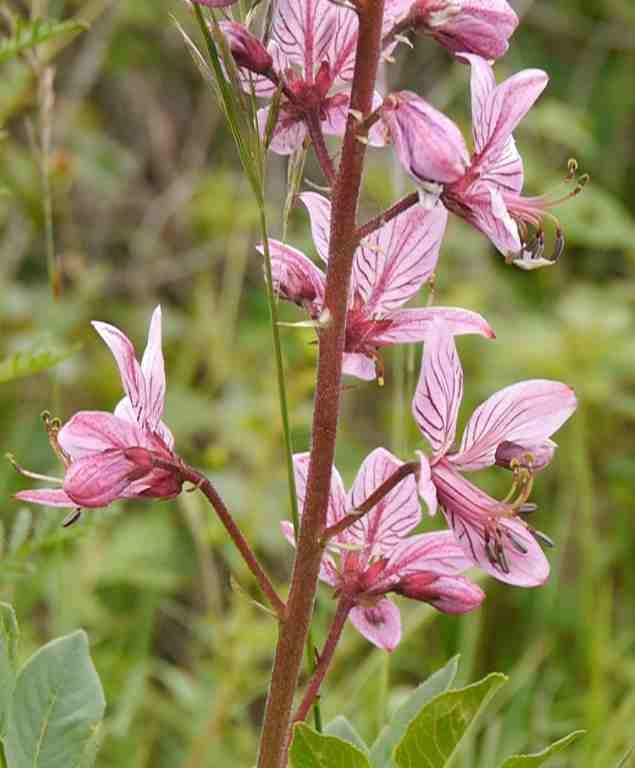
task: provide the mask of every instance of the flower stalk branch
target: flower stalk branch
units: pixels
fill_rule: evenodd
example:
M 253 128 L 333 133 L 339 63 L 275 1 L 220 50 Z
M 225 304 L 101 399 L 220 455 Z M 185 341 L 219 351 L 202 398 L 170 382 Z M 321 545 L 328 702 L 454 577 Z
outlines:
M 353 513 L 348 514 L 336 523 L 328 527 L 323 533 L 322 540 L 324 544 L 353 525 L 372 509 L 392 490 L 409 475 L 414 474 L 418 471 L 419 467 L 416 462 L 409 462 L 402 465 L 377 488 L 371 495 L 366 498 L 364 502 L 358 505 Z
M 402 198 L 379 215 L 358 228 L 356 232 L 357 241 L 359 242 L 370 235 L 401 214 L 419 202 L 419 192 L 413 192 Z
M 336 176 L 335 168 L 327 147 L 325 141 L 320 119 L 319 114 L 312 112 L 307 112 L 305 116 L 305 120 L 309 135 L 311 139 L 315 153 L 323 173 L 330 186 L 334 184 Z

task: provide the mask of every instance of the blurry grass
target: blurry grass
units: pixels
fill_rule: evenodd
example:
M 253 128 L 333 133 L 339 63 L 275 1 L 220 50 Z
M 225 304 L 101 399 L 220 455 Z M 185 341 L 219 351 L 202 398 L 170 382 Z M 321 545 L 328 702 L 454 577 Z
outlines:
M 323 701 L 327 718 L 343 711 L 366 737 L 377 733 L 382 710 L 396 707 L 403 693 L 456 653 L 462 653 L 461 683 L 496 669 L 512 678 L 459 761 L 461 768 L 493 768 L 502 755 L 539 747 L 577 727 L 589 734 L 552 766 L 615 768 L 632 744 L 635 713 L 635 573 L 633 569 L 635 488 L 635 409 L 633 71 L 634 18 L 628 2 L 524 2 L 527 15 L 509 55 L 498 67 L 499 78 L 523 66 L 543 66 L 553 78 L 546 96 L 517 134 L 532 192 L 555 185 L 572 154 L 593 177 L 587 192 L 560 211 L 569 245 L 560 266 L 530 276 L 504 267 L 481 237 L 452 220 L 437 277 L 436 301 L 480 310 L 498 332 L 496 343 L 468 337 L 458 341 L 466 372 L 466 397 L 461 419 L 494 390 L 523 378 L 554 377 L 575 386 L 581 408 L 559 437 L 557 461 L 536 482 L 537 524 L 557 539 L 551 582 L 540 590 L 520 591 L 485 580 L 488 598 L 480 613 L 461 619 L 438 615 L 425 606 L 402 605 L 410 633 L 389 660 L 348 629 Z M 79 408 L 112 408 L 120 395 L 115 366 L 88 324 L 94 317 L 118 323 L 142 346 L 152 305 L 164 304 L 169 390 L 166 416 L 184 456 L 212 475 L 283 590 L 291 557 L 277 524 L 287 514 L 282 439 L 260 258 L 256 256 L 257 213 L 238 170 L 228 136 L 177 34 L 167 21 L 169 11 L 187 17 L 170 3 L 144 1 L 101 12 L 103 5 L 92 3 L 93 29 L 71 45 L 58 62 L 51 156 L 51 183 L 56 242 L 66 277 L 64 300 L 54 303 L 47 285 L 42 205 L 37 164 L 29 149 L 23 121 L 37 110 L 26 67 L 18 63 L 1 71 L 0 115 L 8 115 L 9 138 L 0 144 L 0 185 L 12 194 L 0 202 L 0 361 L 20 351 L 45 332 L 62 345 L 82 344 L 82 349 L 50 372 L 0 386 L 1 448 L 37 470 L 57 472 L 38 415 L 46 407 L 65 417 Z M 254 584 L 197 495 L 162 504 L 129 504 L 87 514 L 75 529 L 62 530 L 58 511 L 20 508 L 8 496 L 22 484 L 6 464 L 0 467 L 2 542 L 0 597 L 15 604 L 23 631 L 23 656 L 40 642 L 81 625 L 88 630 L 109 702 L 100 767 L 198 768 L 252 764 L 276 628 L 245 596 Z M 387 387 L 359 386 L 345 394 L 337 462 L 349 483 L 363 455 L 382 442 L 409 454 L 420 440 L 408 413 L 419 351 L 404 349 L 387 353 Z M 467 131 L 466 70 L 421 40 L 399 80 L 455 111 Z M 315 352 L 310 330 L 283 330 L 294 445 L 308 448 Z M 373 213 L 392 196 L 386 156 L 376 152 L 367 177 L 364 213 Z M 268 218 L 280 226 L 285 180 L 284 164 L 272 157 Z M 293 245 L 312 254 L 306 216 L 294 210 L 288 236 Z M 323 637 L 333 600 L 321 591 L 315 632 Z M 500 470 L 482 478 L 490 491 L 504 495 L 509 478 Z M 72 13 L 78 3 L 58 3 L 59 18 Z M 293 308 L 280 306 L 285 320 L 299 317 Z M 308 178 L 319 178 L 309 159 Z M 230 572 L 242 588 L 231 590 Z

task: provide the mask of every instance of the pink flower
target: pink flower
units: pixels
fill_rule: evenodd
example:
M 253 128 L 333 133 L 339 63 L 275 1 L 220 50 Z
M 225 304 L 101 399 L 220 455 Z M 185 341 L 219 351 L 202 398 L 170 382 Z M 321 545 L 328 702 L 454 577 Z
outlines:
M 391 651 L 398 645 L 401 637 L 401 623 L 398 607 L 386 595 L 391 592 L 429 603 L 442 612 L 463 613 L 479 606 L 485 596 L 481 589 L 460 575 L 471 564 L 450 531 L 407 536 L 420 522 L 421 514 L 414 477 L 410 474 L 373 508 L 351 526 L 332 538 L 322 561 L 320 578 L 353 603 L 350 619 L 361 634 L 378 647 Z M 326 526 L 334 525 L 356 509 L 402 464 L 384 448 L 377 448 L 364 460 L 351 490 L 347 494 L 337 469 L 333 468 Z M 303 509 L 309 460 L 309 454 L 297 454 L 294 459 L 299 508 Z M 292 524 L 283 522 L 283 532 L 293 545 Z
M 357 17 L 354 9 L 330 0 L 280 0 L 276 3 L 268 52 L 274 64 L 269 72 L 259 71 L 266 76 L 245 77 L 245 87 L 249 92 L 253 88 L 258 96 L 271 98 L 280 83 L 283 89 L 283 97 L 270 147 L 277 154 L 289 154 L 301 146 L 307 134 L 306 118 L 318 119 L 325 134 L 340 136 L 344 133 L 348 116 L 350 93 L 358 31 Z M 385 130 L 377 123 L 369 133 L 370 144 L 379 145 L 385 144 Z M 389 0 L 386 5 L 385 28 L 389 28 L 394 20 L 391 7 L 397 0 Z M 267 125 L 268 107 L 259 111 L 259 123 L 263 129 Z M 238 24 L 232 24 L 232 34 L 235 38 Z M 381 103 L 381 98 L 376 94 L 375 107 Z M 247 62 L 237 59 L 238 66 L 245 66 Z M 254 73 L 260 70 L 249 66 Z
M 20 500 L 57 507 L 94 508 L 106 506 L 115 500 L 135 497 L 170 498 L 180 493 L 182 483 L 178 470 L 179 458 L 173 453 L 174 438 L 162 420 L 166 384 L 161 337 L 161 310 L 158 306 L 153 313 L 146 348 L 140 365 L 137 360 L 132 342 L 118 329 L 101 321 L 92 324 L 110 349 L 117 363 L 126 395 L 116 407 L 114 414 L 96 411 L 79 411 L 62 427 L 52 421 L 48 423 L 50 441 L 67 468 L 60 488 L 22 491 L 15 495 Z M 78 519 L 74 514 L 68 522 Z
M 353 267 L 347 322 L 344 372 L 365 380 L 371 380 L 381 373 L 381 362 L 378 356 L 378 349 L 393 344 L 424 341 L 434 317 L 442 317 L 455 334 L 476 333 L 492 338 L 494 334 L 484 318 L 477 313 L 462 309 L 442 307 L 402 309 L 402 305 L 412 298 L 432 274 L 436 266 L 447 217 L 446 211 L 439 204 L 430 211 L 417 204 L 393 219 L 364 240 L 356 252 Z M 294 302 L 305 309 L 314 321 L 319 322 L 324 306 L 325 274 L 301 252 L 276 240 L 270 240 L 274 286 L 283 299 Z M 331 209 L 329 200 L 312 192 L 299 196 L 309 211 L 313 238 L 318 253 L 325 263 L 328 259 Z
M 542 70 L 526 69 L 497 85 L 490 65 L 477 55 L 460 53 L 471 64 L 471 83 L 474 153 L 470 156 L 462 136 L 454 123 L 415 94 L 408 92 L 396 93 L 386 99 L 383 114 L 401 163 L 414 179 L 428 189 L 435 189 L 446 207 L 484 233 L 501 252 L 518 266 L 527 269 L 553 264 L 562 252 L 564 240 L 559 224 L 547 210 L 580 191 L 587 178 L 583 176 L 569 194 L 559 199 L 548 196 L 526 197 L 521 195 L 524 177 L 522 161 L 511 134 L 545 88 L 549 77 Z M 556 240 L 553 259 L 543 259 L 544 249 L 543 221 L 547 216 L 556 222 Z M 571 166 L 567 180 L 573 180 L 576 167 Z
M 520 586 L 535 586 L 545 582 L 549 573 L 549 564 L 538 542 L 551 543 L 545 536 L 528 525 L 522 515 L 535 510 L 535 505 L 528 503 L 535 472 L 547 465 L 556 447 L 550 436 L 566 421 L 576 408 L 576 399 L 572 390 L 560 382 L 544 380 L 528 380 L 502 389 L 478 407 L 468 422 L 458 451 L 453 451 L 458 413 L 463 393 L 463 373 L 452 335 L 442 323 L 436 323 L 425 347 L 420 377 L 412 404 L 414 419 L 433 450 L 429 460 L 420 452 L 419 492 L 433 515 L 439 504 L 468 558 L 499 580 Z M 514 470 L 512 491 L 504 501 L 497 501 L 469 482 L 461 473 L 491 466 L 500 463 Z
M 412 5 L 406 18 L 400 26 L 413 28 L 417 31 L 431 36 L 452 53 L 466 52 L 476 54 L 487 59 L 496 59 L 502 57 L 507 51 L 509 46 L 508 41 L 518 25 L 518 16 L 505 0 L 417 0 Z

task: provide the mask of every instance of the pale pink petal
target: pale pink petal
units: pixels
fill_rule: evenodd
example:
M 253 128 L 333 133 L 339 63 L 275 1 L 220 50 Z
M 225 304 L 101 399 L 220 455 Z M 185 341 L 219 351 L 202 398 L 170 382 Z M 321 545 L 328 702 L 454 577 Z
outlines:
M 117 405 L 114 410 L 114 415 L 123 420 L 136 424 L 136 419 L 128 398 L 124 397 Z M 173 450 L 175 441 L 173 434 L 167 425 L 163 421 L 159 421 L 154 430 L 155 434 L 159 436 L 169 450 Z
M 399 343 L 408 343 L 425 341 L 432 331 L 434 323 L 442 320 L 452 335 L 477 334 L 490 338 L 494 338 L 495 334 L 485 319 L 478 313 L 458 308 L 434 306 L 429 308 L 397 310 L 389 314 L 380 330 L 372 335 L 372 343 L 379 347 Z
M 147 425 L 150 430 L 156 429 L 163 413 L 166 388 L 166 381 L 164 361 L 162 347 L 161 307 L 157 306 L 153 312 L 148 337 L 147 345 L 142 358 L 141 367 L 145 381 L 147 418 Z
M 318 317 L 323 304 L 325 276 L 318 267 L 302 253 L 296 249 L 277 240 L 269 240 L 273 286 L 275 291 L 282 299 L 294 302 L 305 309 L 313 317 Z M 263 248 L 261 244 L 256 248 L 260 253 L 264 254 Z
M 347 513 L 347 498 L 342 479 L 337 469 L 334 465 L 332 469 L 330 491 L 326 523 L 327 527 L 339 522 Z M 304 507 L 309 466 L 310 454 L 308 452 L 295 454 L 293 458 L 295 479 L 299 514 L 301 515 Z
M 456 471 L 445 459 L 433 466 L 433 477 L 437 490 L 438 498 L 447 520 L 464 552 L 478 566 L 502 582 L 524 587 L 540 586 L 549 576 L 549 563 L 537 541 L 521 520 L 506 516 L 509 509 L 473 485 Z M 499 562 L 493 562 L 486 547 L 486 528 L 489 532 L 491 548 L 494 526 L 499 528 L 506 564 L 504 569 Z
M 417 482 L 417 487 L 419 496 L 425 502 L 429 516 L 435 516 L 438 506 L 436 489 L 432 480 L 431 469 L 429 461 L 422 451 L 414 451 L 419 459 L 420 464 Z
M 479 129 L 475 129 L 475 135 L 479 136 L 479 153 L 488 155 L 493 158 L 499 157 L 512 133 L 540 95 L 548 83 L 548 76 L 544 71 L 536 69 L 528 69 L 520 72 L 504 81 L 489 93 L 480 109 Z M 476 57 L 470 57 L 471 62 Z
M 441 183 L 450 183 L 462 177 L 469 165 L 469 155 L 462 136 L 456 125 L 448 118 L 414 93 L 403 91 L 391 95 L 385 100 L 382 116 L 390 132 L 399 159 L 405 169 L 418 181 L 431 181 Z
M 406 477 L 366 514 L 350 528 L 350 532 L 363 547 L 374 555 L 390 553 L 393 549 L 421 520 L 421 513 L 414 476 L 410 475 Z M 388 451 L 383 448 L 377 448 L 368 455 L 361 466 L 348 497 L 348 508 L 352 510 L 357 509 L 392 475 L 404 464 Z
M 463 614 L 475 609 L 482 603 L 486 596 L 482 589 L 477 585 L 462 576 L 441 576 L 432 580 L 427 573 L 409 575 L 401 582 L 395 590 L 397 593 L 409 598 L 427 602 L 440 611 L 449 614 Z
M 426 340 L 420 376 L 412 404 L 412 410 L 416 422 L 437 456 L 447 452 L 455 439 L 457 416 L 463 394 L 463 372 L 452 335 L 443 323 L 435 323 L 434 330 Z
M 303 76 L 311 83 L 322 61 L 328 60 L 333 65 L 332 53 L 335 49 L 334 38 L 343 20 L 340 20 L 342 10 L 328 0 L 278 0 L 271 33 L 290 63 L 298 65 L 303 69 Z M 340 45 L 345 42 L 344 34 L 340 40 Z
M 76 414 L 63 426 L 58 435 L 58 441 L 63 450 L 75 461 L 89 455 L 106 450 L 138 446 L 155 449 L 151 436 L 147 435 L 136 423 L 119 418 L 110 413 L 97 411 L 81 411 Z
M 542 443 L 561 427 L 574 411 L 577 403 L 573 390 L 563 383 L 547 380 L 530 380 L 506 387 L 495 394 L 476 409 L 465 429 L 459 453 L 451 458 L 454 464 L 464 470 L 474 470 L 494 464 L 498 446 L 505 441 L 518 444 L 522 446 Z
M 472 130 L 476 154 L 480 154 L 486 146 L 490 135 L 491 129 L 487 122 L 488 115 L 487 106 L 490 95 L 496 88 L 496 81 L 491 64 L 480 56 L 465 53 L 460 56 L 470 63 L 471 71 L 470 87 L 471 95 L 472 123 Z
M 447 220 L 447 210 L 439 204 L 429 211 L 420 205 L 416 205 L 405 211 L 365 239 L 356 252 L 353 269 L 355 288 L 365 302 L 365 311 L 369 314 L 389 312 L 398 308 L 412 297 L 430 277 L 435 270 Z
M 306 192 L 298 196 L 306 207 L 309 214 L 311 228 L 312 238 L 319 256 L 325 263 L 328 262 L 330 235 L 331 205 L 330 201 L 321 195 L 314 192 Z
M 145 380 L 140 366 L 136 358 L 134 346 L 125 334 L 117 328 L 109 324 L 95 321 L 92 325 L 110 349 L 118 366 L 124 390 L 130 401 L 136 420 L 140 425 L 144 425 L 148 416 L 146 387 Z
M 466 556 L 464 551 L 451 531 L 442 531 L 411 536 L 396 546 L 390 556 L 383 575 L 387 579 L 395 578 L 400 579 L 419 572 L 424 572 L 437 576 L 453 576 L 462 573 L 473 565 L 472 559 Z
M 372 607 L 355 606 L 350 613 L 350 619 L 354 626 L 365 638 L 378 647 L 387 651 L 394 651 L 401 639 L 401 621 L 399 609 L 389 598 L 382 598 Z
M 377 374 L 374 360 L 366 355 L 359 353 L 345 353 L 343 357 L 343 366 L 342 370 L 343 374 L 350 375 L 365 381 L 371 381 L 375 379 Z
M 28 503 L 33 503 L 51 507 L 77 507 L 77 504 L 71 500 L 64 490 L 60 489 L 49 489 L 45 488 L 41 489 L 20 491 L 15 494 L 15 498 Z
M 127 489 L 134 481 L 138 480 L 143 472 L 133 461 L 126 457 L 126 450 L 112 449 L 88 455 L 72 463 L 67 471 L 64 481 L 64 490 L 77 507 L 97 508 L 106 506 L 115 500 L 123 497 Z
M 499 154 L 495 157 L 489 154 L 479 163 L 480 177 L 481 181 L 515 194 L 520 193 L 524 182 L 524 173 L 523 162 L 517 149 L 515 140 L 510 136 Z
M 296 150 L 301 147 L 307 132 L 304 122 L 291 115 L 285 110 L 283 105 L 279 111 L 277 123 L 274 129 L 270 144 L 269 149 L 277 154 L 284 155 L 292 154 Z M 267 127 L 269 112 L 269 107 L 259 109 L 257 117 L 259 129 L 263 138 Z
M 472 188 L 469 201 L 470 209 L 467 218 L 474 226 L 486 235 L 500 252 L 504 255 L 519 253 L 522 248 L 518 227 L 509 213 L 502 194 L 492 183 L 478 182 Z

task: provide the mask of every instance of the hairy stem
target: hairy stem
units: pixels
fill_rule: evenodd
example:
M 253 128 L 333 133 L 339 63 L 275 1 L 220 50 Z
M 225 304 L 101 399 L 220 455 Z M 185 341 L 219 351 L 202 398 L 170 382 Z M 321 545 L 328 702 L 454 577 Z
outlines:
M 353 602 L 347 597 L 342 597 L 339 602 L 326 640 L 314 673 L 309 682 L 302 700 L 293 718 L 293 723 L 305 720 L 310 709 L 319 694 L 320 688 L 329 668 L 342 632 L 349 614 L 353 606 Z
M 419 202 L 419 195 L 416 191 L 405 196 L 383 212 L 379 216 L 375 217 L 357 229 L 356 234 L 358 241 L 360 241 L 374 232 L 399 215 Z
M 341 161 L 334 187 L 329 259 L 325 292 L 325 306 L 330 312 L 330 323 L 320 331 L 318 371 L 312 437 L 312 447 L 303 515 L 289 594 L 287 618 L 282 624 L 274 661 L 258 756 L 258 768 L 285 768 L 291 711 L 306 638 L 312 614 L 322 554 L 321 537 L 324 528 L 335 448 L 340 401 L 342 362 L 345 338 L 346 311 L 353 259 L 356 246 L 356 215 L 366 146 L 358 139 L 358 123 L 350 114 L 343 143 Z M 359 0 L 358 40 L 351 94 L 351 108 L 365 116 L 370 112 L 380 53 L 383 0 Z
M 210 481 L 203 475 L 191 467 L 184 466 L 179 468 L 181 477 L 194 485 L 203 493 L 210 502 L 224 527 L 236 546 L 258 583 L 261 590 L 280 621 L 284 620 L 286 613 L 286 608 L 285 604 L 278 595 L 269 578 L 258 561 L 253 551 L 241 532 L 223 501 Z
M 345 516 L 335 524 L 325 529 L 321 541 L 326 542 L 330 539 L 348 528 L 369 512 L 375 506 L 393 489 L 408 476 L 417 472 L 419 465 L 415 462 L 409 462 L 402 465 L 391 475 L 351 513 Z

